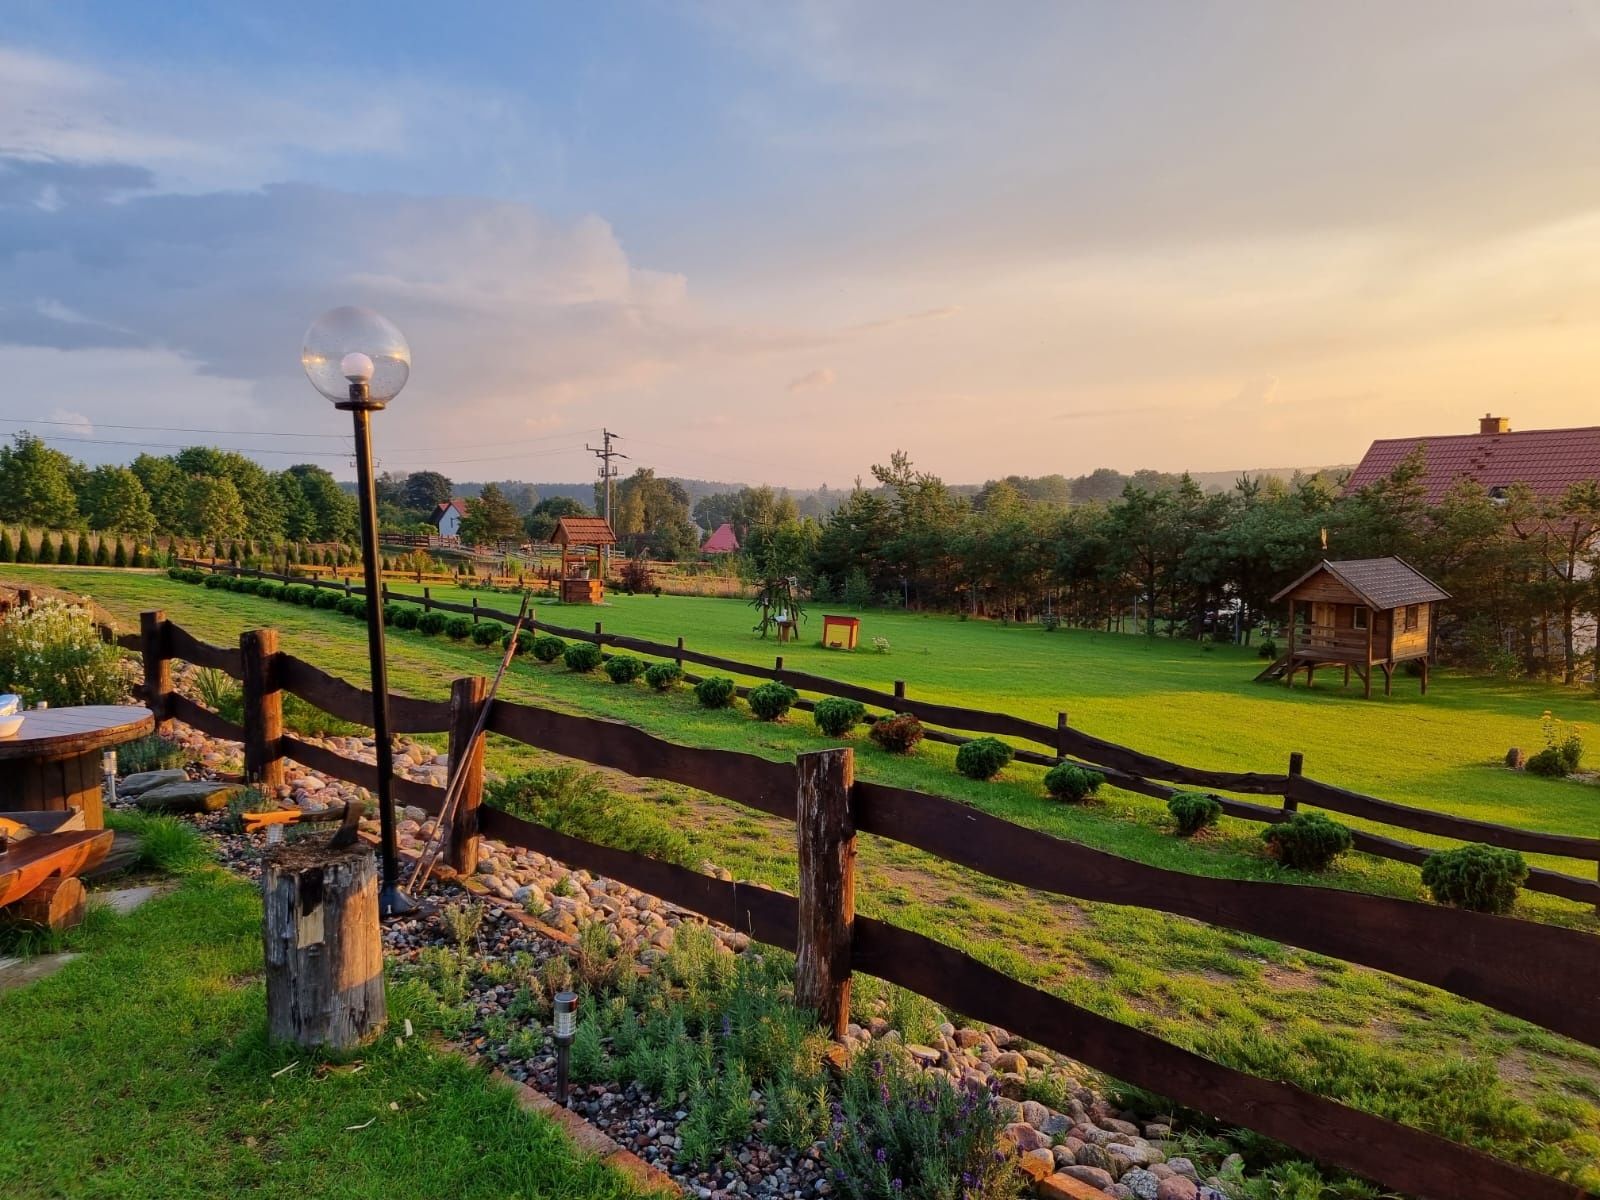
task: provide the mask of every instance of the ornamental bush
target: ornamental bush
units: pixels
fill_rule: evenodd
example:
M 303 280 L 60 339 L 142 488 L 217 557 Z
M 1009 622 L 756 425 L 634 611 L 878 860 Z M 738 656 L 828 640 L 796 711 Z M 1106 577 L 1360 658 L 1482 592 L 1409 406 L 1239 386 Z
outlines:
M 1297 813 L 1289 820 L 1272 826 L 1262 832 L 1262 837 L 1275 857 L 1286 866 L 1307 871 L 1324 871 L 1339 855 L 1351 849 L 1353 838 L 1349 829 L 1320 813 Z
M 975 739 L 960 746 L 956 755 L 956 767 L 959 772 L 969 778 L 982 781 L 993 778 L 1012 760 L 1014 752 L 1011 747 L 995 738 L 986 736 Z
M 417 626 L 421 613 L 416 608 L 409 605 L 402 604 L 395 606 L 396 610 L 392 623 L 395 628 L 403 630 L 414 630 Z
M 568 645 L 561 639 L 549 634 L 537 636 L 533 645 L 533 654 L 541 662 L 550 663 L 563 656 Z
M 456 616 L 448 619 L 445 628 L 445 632 L 450 639 L 461 642 L 471 636 L 474 625 L 473 621 L 468 616 Z
M 1528 876 L 1527 864 L 1519 852 L 1480 844 L 1471 844 L 1454 849 L 1434 852 L 1425 859 L 1421 869 L 1422 881 L 1437 902 L 1484 913 L 1503 914 L 1512 910 L 1517 892 Z
M 1051 797 L 1070 802 L 1081 802 L 1095 795 L 1100 787 L 1105 783 L 1105 777 L 1101 772 L 1071 763 L 1061 763 L 1049 770 L 1044 777 L 1044 784 Z
M 846 737 L 865 717 L 865 707 L 857 701 L 834 697 L 818 700 L 814 707 L 812 715 L 817 728 L 825 735 L 831 737 Z
M 710 709 L 720 709 L 729 707 L 735 698 L 736 688 L 734 681 L 730 678 L 713 676 L 703 679 L 695 685 L 695 694 L 698 701 L 703 707 Z
M 353 616 L 361 599 L 354 596 L 335 596 L 333 607 L 340 613 L 347 616 Z M 318 593 L 314 601 L 318 607 L 322 607 L 321 601 L 324 597 L 325 593 Z
M 365 599 L 358 597 L 350 597 L 351 603 L 347 615 L 358 621 L 364 622 L 367 618 L 367 605 Z
M 621 684 L 631 683 L 645 673 L 646 665 L 641 659 L 627 655 L 617 655 L 606 661 L 604 665 L 605 672 L 614 683 Z
M 776 681 L 769 681 L 752 688 L 748 695 L 748 702 L 753 713 L 762 721 L 775 721 L 781 719 L 792 707 L 799 698 L 795 689 Z
M 203 586 L 211 590 L 215 590 L 224 587 L 226 581 L 224 577 L 218 575 L 212 574 L 204 577 Z
M 318 590 L 308 585 L 292 585 L 289 589 L 291 593 L 291 602 L 303 606 L 309 606 L 314 605 Z
M 563 652 L 563 662 L 569 670 L 580 673 L 591 672 L 600 666 L 604 656 L 600 646 L 585 641 L 568 645 Z
M 383 621 L 386 626 L 395 626 L 399 620 L 402 613 L 407 611 L 406 606 L 399 603 L 392 602 L 384 605 L 383 610 Z
M 335 592 L 324 590 L 317 590 L 313 602 L 314 607 L 324 609 L 339 609 L 341 600 L 346 598 Z
M 911 753 L 922 739 L 924 731 L 920 722 L 912 714 L 899 714 L 878 719 L 872 726 L 869 737 L 889 753 L 902 754 Z
M 1208 827 L 1217 824 L 1222 811 L 1220 803 L 1212 796 L 1199 792 L 1177 792 L 1168 801 L 1169 811 L 1176 821 L 1178 834 L 1183 837 L 1191 837 Z
M 519 655 L 524 655 L 532 652 L 536 638 L 529 630 L 523 629 L 516 631 L 516 648 L 514 654 Z M 502 637 L 500 643 L 503 648 L 510 645 L 513 634 L 508 630 Z
M 89 610 L 52 599 L 36 600 L 31 607 L 13 610 L 0 625 L 0 679 L 30 707 L 42 701 L 54 707 L 121 703 L 125 700 L 129 683 L 116 646 L 102 640 Z
M 503 641 L 503 629 L 496 623 L 485 621 L 473 626 L 471 637 L 474 642 L 481 646 L 487 646 Z
M 446 614 L 430 610 L 423 613 L 420 617 L 417 624 L 417 630 L 421 633 L 428 636 L 436 636 L 444 632 L 447 624 Z
M 662 692 L 670 691 L 677 687 L 682 677 L 682 669 L 674 662 L 658 662 L 649 666 L 644 673 L 645 682 L 655 690 Z

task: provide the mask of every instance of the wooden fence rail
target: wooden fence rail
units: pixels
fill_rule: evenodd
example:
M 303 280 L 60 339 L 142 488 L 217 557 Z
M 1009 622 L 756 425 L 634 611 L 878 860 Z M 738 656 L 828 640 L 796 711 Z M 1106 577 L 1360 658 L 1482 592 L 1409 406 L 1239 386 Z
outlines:
M 1415 832 L 1600 864 L 1600 838 L 1547 833 L 1476 820 L 1384 800 L 1316 781 L 1295 768 L 1282 775 L 1194 768 L 1142 753 L 1069 727 L 1063 713 L 1054 727 L 1010 714 L 936 703 L 908 696 L 903 682 L 892 693 L 783 667 L 781 656 L 771 668 L 686 648 L 681 637 L 675 646 L 608 632 L 598 622 L 592 631 L 531 620 L 525 626 L 532 631 L 683 663 L 691 663 L 750 678 L 777 680 L 800 691 L 850 699 L 891 712 L 909 712 L 925 724 L 973 733 L 1014 738 L 1049 747 L 1049 753 L 1018 749 L 1017 760 L 1045 767 L 1072 760 L 1103 771 L 1112 785 L 1165 800 L 1178 788 L 1205 788 L 1246 795 L 1278 795 L 1281 805 L 1270 806 L 1213 793 L 1228 815 L 1246 820 L 1273 824 L 1291 817 L 1301 803 Z M 1538 867 L 1529 869 L 1528 889 L 1600 907 L 1600 868 L 1594 880 Z M 384 599 L 514 625 L 516 614 L 473 603 L 461 604 L 385 588 Z M 1352 830 L 1357 850 L 1410 864 L 1420 864 L 1430 852 L 1426 847 L 1362 830 Z M 215 570 L 364 594 L 362 588 L 222 566 Z M 926 730 L 928 740 L 957 746 L 972 739 L 939 729 Z M 370 699 L 351 698 L 344 709 L 370 711 Z M 426 731 L 397 717 L 399 732 Z M 802 698 L 797 707 L 809 711 L 814 703 Z
M 788 762 L 670 743 L 625 724 L 497 700 L 488 731 L 587 763 L 690 786 L 795 822 L 801 896 L 714 878 L 683 867 L 579 839 L 467 798 L 452 834 L 457 844 L 487 835 L 619 881 L 796 953 L 796 991 L 836 1037 L 844 1032 L 851 972 L 864 971 L 913 990 L 972 1018 L 993 1021 L 1102 1071 L 1220 1120 L 1254 1129 L 1320 1161 L 1342 1167 L 1402 1193 L 1441 1200 L 1576 1200 L 1584 1191 L 1433 1134 L 1357 1110 L 1283 1082 L 1252 1076 L 1020 982 L 949 946 L 853 911 L 856 833 L 887 837 L 1005 882 L 1093 901 L 1144 907 L 1276 940 L 1438 987 L 1592 1045 L 1600 1045 L 1600 937 L 1547 925 L 1326 888 L 1199 877 L 1133 862 L 1003 821 L 945 798 L 853 780 L 850 749 L 821 750 Z M 148 701 L 162 719 L 181 719 L 210 734 L 250 742 L 270 695 L 280 689 L 355 721 L 368 694 L 285 653 L 262 630 L 244 633 L 239 651 L 207 645 L 155 612 L 140 623 Z M 263 664 L 240 727 L 171 690 L 171 657 L 247 673 L 245 656 L 254 653 Z M 376 766 L 282 732 L 261 748 L 256 765 L 286 758 L 364 787 L 376 787 Z M 444 789 L 395 778 L 397 800 L 437 815 Z M 450 725 L 450 704 L 393 696 L 418 725 Z M 468 679 L 453 686 L 459 726 L 464 698 L 480 694 Z M 477 746 L 452 736 L 454 754 L 481 753 Z

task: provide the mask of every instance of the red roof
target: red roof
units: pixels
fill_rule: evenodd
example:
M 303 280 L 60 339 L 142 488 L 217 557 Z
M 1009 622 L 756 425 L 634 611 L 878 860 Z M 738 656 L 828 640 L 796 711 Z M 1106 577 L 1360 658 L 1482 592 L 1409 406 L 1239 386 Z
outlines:
M 1438 504 L 1456 481 L 1464 476 L 1475 480 L 1487 490 L 1525 483 L 1540 498 L 1560 497 L 1573 483 L 1600 478 L 1600 427 L 1402 438 L 1375 441 L 1345 484 L 1347 494 L 1385 479 L 1416 446 L 1423 446 L 1426 462 L 1425 484 L 1429 504 Z
M 556 544 L 565 546 L 582 545 L 602 546 L 615 544 L 618 539 L 607 521 L 600 517 L 580 517 L 570 516 L 560 518 L 552 538 Z
M 725 522 L 718 527 L 706 540 L 701 549 L 701 553 L 729 553 L 736 552 L 740 548 L 738 540 L 730 524 Z
M 465 516 L 465 509 L 464 502 L 458 499 L 453 499 L 447 502 L 439 502 L 430 518 L 431 522 L 437 525 L 444 515 L 453 508 L 458 512 Z

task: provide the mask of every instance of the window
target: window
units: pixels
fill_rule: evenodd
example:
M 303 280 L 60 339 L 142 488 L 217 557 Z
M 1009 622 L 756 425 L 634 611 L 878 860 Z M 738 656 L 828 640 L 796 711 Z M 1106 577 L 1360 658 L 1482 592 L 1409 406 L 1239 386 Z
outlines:
M 1366 607 L 1355 607 L 1353 615 L 1353 627 L 1357 630 L 1366 630 L 1368 627 L 1369 611 Z
M 1409 632 L 1418 629 L 1420 605 L 1410 605 L 1405 607 L 1404 618 L 1404 629 Z

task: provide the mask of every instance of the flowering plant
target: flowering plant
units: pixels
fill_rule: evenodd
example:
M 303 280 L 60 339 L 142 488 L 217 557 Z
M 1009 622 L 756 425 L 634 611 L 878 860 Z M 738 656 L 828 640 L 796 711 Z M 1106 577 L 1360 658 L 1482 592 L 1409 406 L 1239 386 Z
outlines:
M 103 641 L 88 610 L 49 598 L 36 601 L 31 607 L 13 610 L 0 623 L 0 687 L 18 693 L 30 706 L 43 701 L 53 707 L 119 703 L 128 693 L 130 677 L 115 646 Z

